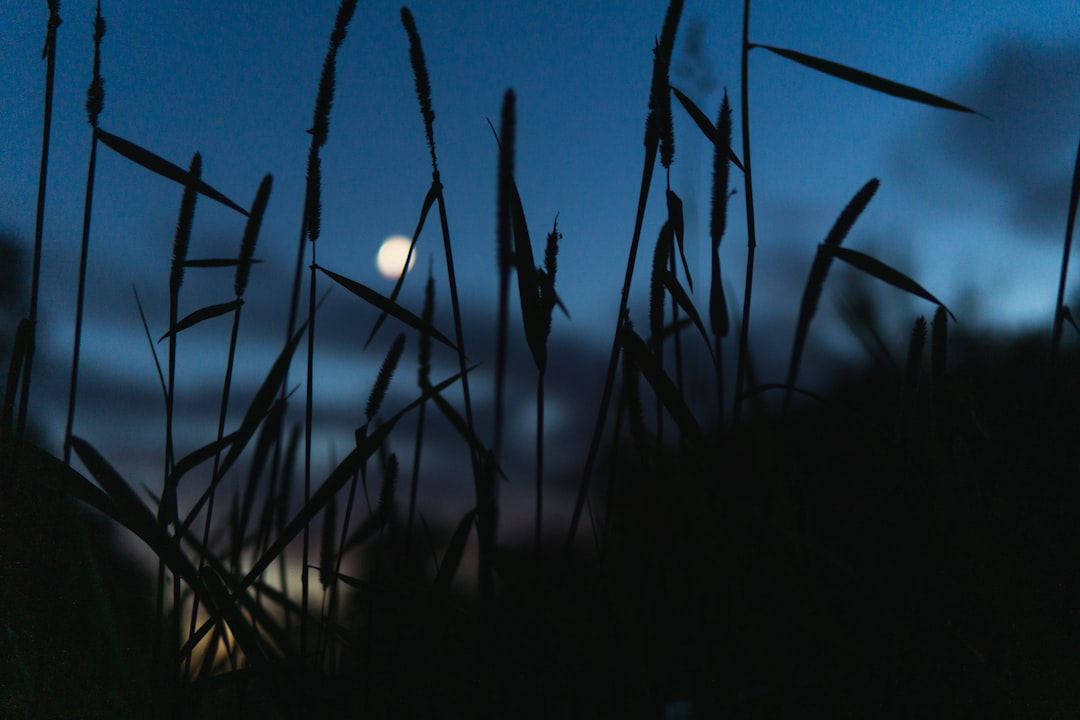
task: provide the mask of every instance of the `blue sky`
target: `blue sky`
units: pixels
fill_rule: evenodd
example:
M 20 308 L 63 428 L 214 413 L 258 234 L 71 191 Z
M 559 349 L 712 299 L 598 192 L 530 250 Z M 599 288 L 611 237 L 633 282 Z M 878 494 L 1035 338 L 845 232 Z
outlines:
M 882 187 L 847 241 L 913 276 L 955 310 L 965 327 L 1050 328 L 1071 175 L 1080 128 L 1080 16 L 1073 1 L 810 3 L 760 0 L 751 8 L 750 40 L 825 57 L 947 97 L 982 112 L 987 118 L 932 109 L 851 86 L 760 50 L 750 53 L 750 102 L 758 239 L 752 342 L 770 381 L 789 351 L 795 312 L 814 250 L 848 199 L 872 176 Z M 551 342 L 561 348 L 551 370 L 551 441 L 564 449 L 552 470 L 573 472 L 585 458 L 580 427 L 589 427 L 610 342 L 637 200 L 654 38 L 660 33 L 665 3 L 580 1 L 412 3 L 431 75 L 436 139 L 472 356 L 489 364 L 496 287 L 494 237 L 496 147 L 487 119 L 497 123 L 503 91 L 512 86 L 518 95 L 517 179 L 534 238 L 544 237 L 557 213 L 563 240 L 557 288 L 574 319 L 556 318 Z M 103 127 L 186 167 L 194 151 L 203 153 L 203 179 L 246 206 L 265 172 L 275 177 L 248 300 L 239 393 L 252 390 L 281 340 L 299 226 L 313 100 L 337 3 L 325 0 L 234 2 L 105 2 Z M 180 189 L 102 148 L 97 173 L 78 431 L 132 473 L 159 467 L 157 442 L 128 442 L 161 415 L 160 390 L 131 295 L 136 284 L 157 335 L 167 323 L 167 278 Z M 324 162 L 323 225 L 319 263 L 386 292 L 390 288 L 373 267 L 378 244 L 389 234 L 410 233 L 431 177 L 398 4 L 362 2 L 338 59 L 338 82 Z M 83 194 L 91 131 L 83 107 L 90 74 L 93 2 L 69 0 L 61 8 L 52 149 L 48 189 L 35 421 L 58 449 L 65 404 Z M 0 226 L 28 244 L 33 235 L 44 66 L 39 57 L 48 13 L 44 1 L 0 4 L 0 66 Z M 361 352 L 371 313 L 340 291 L 328 300 L 320 328 L 316 388 L 323 454 L 342 456 L 392 332 Z M 687 1 L 677 39 L 672 81 L 715 117 L 724 86 L 738 107 L 741 4 Z M 711 149 L 678 107 L 672 187 L 687 202 L 690 263 L 705 288 Z M 180 391 L 191 420 L 180 450 L 193 448 L 214 411 L 227 331 L 223 325 L 182 342 Z M 191 255 L 234 255 L 244 226 L 241 217 L 200 199 Z M 860 352 L 834 311 L 853 275 L 840 270 L 831 278 L 809 349 L 817 357 Z M 722 257 L 730 288 L 742 288 L 745 239 L 742 178 L 736 172 Z M 528 450 L 534 378 L 520 336 L 511 446 Z M 662 176 L 656 176 L 631 307 L 644 312 L 648 260 L 661 221 Z M 437 225 L 430 223 L 419 243 L 420 260 L 402 298 L 417 309 L 428 257 L 434 257 L 439 291 L 446 292 Z M 914 316 L 933 309 L 883 288 L 884 330 L 900 344 Z M 185 284 L 186 309 L 231 299 L 231 272 L 208 273 Z M 412 395 L 412 365 L 406 365 L 393 397 L 402 404 Z M 448 300 L 440 293 L 442 326 L 449 331 Z

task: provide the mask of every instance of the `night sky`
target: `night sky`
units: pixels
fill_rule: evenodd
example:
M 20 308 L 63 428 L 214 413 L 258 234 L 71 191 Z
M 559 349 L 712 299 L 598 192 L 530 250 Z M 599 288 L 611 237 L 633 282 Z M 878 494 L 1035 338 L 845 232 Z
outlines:
M 758 241 L 752 342 L 767 381 L 781 381 L 801 291 L 815 249 L 850 197 L 872 176 L 882 187 L 846 242 L 912 275 L 953 310 L 966 328 L 1050 329 L 1080 117 L 1080 17 L 1074 0 L 846 3 L 818 4 L 760 0 L 751 7 L 750 41 L 800 50 L 903 82 L 973 108 L 986 117 L 929 108 L 844 83 L 758 49 L 750 57 L 750 110 Z M 557 288 L 573 319 L 555 316 L 548 414 L 552 473 L 577 478 L 610 346 L 640 181 L 653 45 L 664 19 L 664 2 L 555 1 L 543 3 L 412 3 L 431 76 L 437 148 L 464 307 L 469 358 L 485 363 L 472 386 L 481 406 L 490 396 L 495 298 L 495 142 L 488 120 L 497 125 L 504 90 L 515 89 L 518 109 L 516 176 L 536 248 L 556 220 L 563 234 Z M 241 340 L 236 408 L 238 414 L 281 346 L 300 222 L 313 102 L 337 2 L 269 0 L 257 3 L 103 2 L 108 30 L 101 55 L 106 94 L 100 126 L 186 167 L 194 151 L 203 153 L 203 179 L 246 207 L 265 172 L 274 174 L 274 188 L 258 245 Z M 155 338 L 167 327 L 168 272 L 181 189 L 103 148 L 99 149 L 77 430 L 131 477 L 159 478 L 164 405 L 131 290 L 137 286 Z M 373 263 L 379 243 L 388 235 L 412 233 L 431 173 L 398 4 L 361 3 L 338 57 L 336 94 L 325 149 L 320 264 L 388 293 Z M 38 342 L 31 417 L 47 448 L 59 452 L 65 411 L 84 187 L 91 135 L 84 107 L 91 69 L 94 2 L 70 0 L 61 9 Z M 24 244 L 27 271 L 34 226 L 45 66 L 40 57 L 48 15 L 45 1 L 0 3 L 0 227 Z M 368 350 L 362 350 L 374 313 L 338 289 L 320 312 L 316 364 L 316 456 L 329 462 L 346 454 L 377 367 L 397 329 L 388 325 Z M 725 86 L 737 111 L 742 4 L 688 1 L 676 43 L 671 81 L 714 118 Z M 212 438 L 227 343 L 228 321 L 181 336 L 178 403 L 186 421 L 177 433 L 180 454 Z M 707 306 L 709 181 L 713 151 L 687 116 L 675 107 L 676 155 L 669 182 L 688 207 L 688 254 L 702 310 Z M 508 454 L 530 468 L 535 375 L 521 335 L 514 336 Z M 835 311 L 854 274 L 839 268 L 830 280 L 811 339 L 811 358 L 861 352 Z M 190 256 L 235 256 L 244 218 L 200 197 Z M 451 331 L 440 235 L 434 215 L 418 242 L 419 259 L 401 299 L 418 313 L 424 275 L 434 257 L 441 329 Z M 746 236 L 741 174 L 734 172 L 728 235 L 720 252 L 736 306 L 742 291 Z M 630 307 L 644 325 L 648 262 L 663 215 L 663 174 L 656 173 Z M 189 274 L 180 312 L 232 299 L 232 271 Z M 884 329 L 900 346 L 914 317 L 934 308 L 883 287 Z M 411 337 L 386 410 L 391 412 L 415 396 L 415 339 Z M 471 504 L 470 479 L 463 476 L 440 479 L 454 517 Z M 429 462 L 463 462 L 458 440 L 434 433 Z M 529 493 L 527 471 L 504 491 Z M 452 373 L 455 360 L 447 353 L 436 372 Z M 395 449 L 408 456 L 412 446 L 403 437 Z M 736 111 L 735 145 L 741 156 L 739 116 Z M 304 381 L 299 361 L 289 386 Z

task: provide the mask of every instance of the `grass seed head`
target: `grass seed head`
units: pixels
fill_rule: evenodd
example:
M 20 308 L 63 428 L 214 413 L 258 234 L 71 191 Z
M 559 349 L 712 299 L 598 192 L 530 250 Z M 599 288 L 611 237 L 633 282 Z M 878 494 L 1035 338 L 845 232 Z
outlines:
M 313 135 L 313 148 L 322 147 L 327 142 L 329 123 L 329 118 L 335 90 L 336 78 L 335 64 L 338 49 L 344 41 L 349 23 L 357 5 L 356 0 L 344 0 L 339 7 L 324 63 L 317 95 L 312 128 L 309 132 Z
M 860 189 L 840 214 L 824 241 L 825 247 L 838 247 L 849 232 L 855 221 L 861 214 L 866 207 L 880 185 L 878 178 L 872 178 Z
M 433 166 L 433 170 L 437 171 L 437 162 L 434 143 L 433 126 L 435 115 L 432 107 L 430 82 L 421 41 L 411 11 L 404 5 L 401 9 L 401 20 L 409 39 L 410 51 L 410 61 L 413 69 L 416 93 L 420 106 L 425 128 L 426 135 Z
M 100 1 L 98 1 L 94 25 L 94 55 L 92 80 L 87 91 L 86 108 L 91 126 L 97 127 L 99 116 L 103 109 L 105 92 L 104 87 L 104 81 L 100 73 L 100 51 L 101 43 L 106 31 L 105 21 L 101 14 Z
M 320 148 L 325 145 L 328 137 L 329 117 L 332 105 L 336 82 L 336 73 L 335 69 L 336 57 L 336 49 L 332 46 L 325 58 L 318 89 L 311 132 L 313 137 L 312 144 L 314 148 Z
M 731 107 L 725 89 L 716 126 L 717 132 L 714 153 L 712 198 L 710 232 L 713 253 L 717 253 L 726 229 L 729 177 L 729 159 L 732 137 Z
M 367 403 L 365 412 L 368 422 L 372 421 L 377 414 L 388 389 L 393 374 L 404 350 L 405 338 L 404 333 L 400 333 L 394 340 L 390 349 L 381 366 Z
M 272 189 L 273 180 L 272 175 L 266 174 L 260 184 L 247 219 L 241 246 L 234 284 L 234 289 L 237 297 L 242 297 L 246 289 L 250 273 L 251 265 L 258 236 L 270 193 Z
M 512 89 L 508 89 L 504 95 L 501 112 L 499 144 L 498 172 L 497 223 L 496 233 L 497 251 L 497 266 L 502 277 L 508 276 L 510 271 L 511 239 L 511 202 L 516 134 L 516 95 Z
M 683 6 L 682 0 L 672 0 L 667 9 L 660 39 L 655 43 L 653 73 L 650 93 L 649 112 L 646 123 L 646 147 L 653 142 L 659 142 L 662 166 L 670 168 L 674 153 L 674 143 L 669 72 L 677 29 Z
M 197 187 L 201 177 L 201 170 L 202 162 L 200 153 L 196 152 L 193 156 L 189 170 L 187 182 L 184 189 L 174 242 L 170 282 L 170 288 L 174 294 L 178 292 L 183 281 L 184 265 L 186 260 L 191 232 L 197 196 Z
M 540 307 L 545 325 L 543 334 L 546 339 L 550 335 L 553 311 L 557 303 L 557 296 L 555 290 L 555 282 L 557 267 L 558 241 L 562 238 L 562 234 L 557 230 L 557 215 L 552 230 L 548 235 L 546 241 L 544 267 L 538 274 L 538 279 L 540 298 Z

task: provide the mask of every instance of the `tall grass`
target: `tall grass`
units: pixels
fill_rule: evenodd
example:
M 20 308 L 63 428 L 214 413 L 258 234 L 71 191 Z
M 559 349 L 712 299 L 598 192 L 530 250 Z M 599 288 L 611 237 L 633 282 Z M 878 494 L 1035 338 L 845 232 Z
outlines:
M 907 274 L 842 243 L 877 192 L 888 192 L 870 178 L 841 211 L 809 267 L 784 383 L 758 383 L 749 344 L 756 243 L 748 95 L 750 50 L 762 49 L 865 88 L 937 108 L 973 112 L 926 92 L 794 50 L 750 42 L 750 0 L 743 5 L 740 103 L 742 159 L 733 152 L 733 110 L 726 91 L 713 117 L 669 82 L 682 2 L 670 2 L 655 46 L 644 134 L 645 158 L 610 355 L 564 542 L 551 542 L 550 448 L 545 435 L 546 373 L 557 346 L 549 343 L 560 298 L 555 283 L 562 229 L 554 219 L 538 263 L 515 173 L 517 145 L 515 93 L 507 90 L 491 154 L 496 171 L 495 266 L 499 285 L 491 436 L 475 424 L 471 378 L 447 208 L 436 150 L 432 87 L 416 21 L 407 7 L 400 12 L 432 171 L 412 239 L 414 247 L 437 204 L 453 333 L 435 327 L 436 275 L 430 268 L 419 315 L 400 301 L 404 272 L 388 296 L 318 263 L 314 251 L 321 232 L 322 162 L 335 90 L 336 66 L 357 3 L 344 0 L 337 12 L 316 95 L 297 254 L 283 345 L 237 423 L 229 425 L 233 375 L 245 290 L 260 279 L 253 254 L 272 186 L 267 174 L 246 210 L 205 181 L 198 152 L 186 169 L 97 125 L 103 99 L 100 48 L 105 26 L 98 6 L 88 109 L 93 132 L 86 194 L 70 396 L 62 460 L 22 438 L 32 365 L 51 97 L 47 89 L 31 311 L 20 325 L 8 375 L 0 435 L 0 500 L 31 506 L 36 492 L 89 506 L 144 543 L 159 561 L 152 646 L 160 674 L 148 695 L 119 697 L 114 712 L 185 717 L 444 717 L 662 717 L 689 702 L 696 717 L 793 716 L 812 712 L 863 717 L 938 711 L 1013 716 L 1047 693 L 1047 681 L 1027 669 L 1061 660 L 1060 647 L 1040 655 L 1041 608 L 1012 589 L 1028 585 L 1041 601 L 1061 590 L 1073 561 L 1071 515 L 1057 508 L 1075 499 L 1075 454 L 1060 444 L 1076 429 L 1074 380 L 1063 381 L 1060 402 L 1033 415 L 1008 453 L 1004 403 L 1019 407 L 1026 390 L 964 384 L 965 360 L 949 351 L 951 310 Z M 165 403 L 162 492 L 141 492 L 73 427 L 97 142 L 132 162 L 129 170 L 166 177 L 182 190 L 170 273 L 166 368 L 159 370 Z M 826 398 L 797 384 L 812 320 L 834 260 L 934 305 L 928 371 L 923 360 L 928 331 L 925 317 L 914 321 L 903 371 L 874 374 L 851 395 L 845 386 Z M 323 479 L 313 469 L 319 275 L 378 312 L 366 341 L 386 322 L 397 330 L 372 386 L 352 444 Z M 523 337 L 537 373 L 532 543 L 522 552 L 500 539 L 498 480 L 504 477 L 508 342 Z M 230 312 L 232 319 L 216 431 L 183 457 L 174 448 L 179 334 Z M 706 319 L 700 313 L 686 256 L 683 204 L 669 173 L 676 158 L 672 97 L 698 128 L 679 147 L 711 150 L 713 156 Z M 449 426 L 469 456 L 469 468 L 444 468 L 473 479 L 471 506 L 442 537 L 418 510 L 428 408 Z M 246 226 L 236 258 L 188 258 L 199 195 L 244 214 Z M 664 172 L 665 218 L 656 232 L 645 337 L 630 322 L 630 292 L 658 156 Z M 743 296 L 729 299 L 722 284 L 721 243 L 731 224 L 727 204 L 741 170 L 748 244 Z M 234 300 L 180 314 L 184 275 L 222 266 L 235 267 Z M 43 686 L 57 683 L 26 639 L 11 630 L 11 668 Z M 1044 527 L 1018 509 L 1011 468 L 1031 462 L 1045 475 L 1030 493 L 1031 507 L 1052 514 Z M 407 510 L 398 514 L 398 427 L 416 410 Z M 413 337 L 418 344 L 415 398 L 394 409 L 388 392 Z M 1074 178 L 1051 348 L 1061 356 L 1065 282 L 1080 180 Z M 306 334 L 304 425 L 289 418 L 289 371 Z M 706 399 L 689 396 L 683 372 L 694 356 L 706 356 L 714 386 Z M 54 71 L 58 3 L 49 3 L 47 87 Z M 437 344 L 455 355 L 455 373 L 435 381 Z M 587 510 L 597 552 L 582 552 L 576 534 Z M 214 510 L 220 483 L 234 488 L 231 514 Z M 1028 562 L 1040 552 L 1054 556 L 1054 570 L 1035 574 Z M 323 606 L 310 609 L 309 570 L 318 572 Z M 300 321 L 304 261 L 310 244 L 307 317 Z M 3 606 L 45 622 L 26 602 L 3 595 Z M 782 413 L 770 415 L 759 396 L 782 390 Z M 292 475 L 303 462 L 303 500 L 293 508 Z M 180 483 L 203 483 L 195 503 L 181 499 Z M 511 324 L 510 291 L 516 275 L 520 324 Z M 1021 632 L 986 628 L 1014 616 L 1025 624 Z M 26 559 L 20 555 L 0 568 L 22 579 Z M 599 466 L 604 465 L 603 503 L 592 505 Z M 971 698 L 951 692 L 956 677 L 974 688 Z M 735 352 L 736 376 L 725 378 L 723 358 Z M 1002 536 L 1015 522 L 1038 537 Z M 732 305 L 742 306 L 737 338 L 731 331 Z M 378 475 L 379 494 L 372 504 L 367 481 Z M 311 557 L 312 531 L 322 538 L 317 559 Z M 473 565 L 476 579 L 465 586 L 462 569 Z M 460 404 L 446 393 L 460 383 Z

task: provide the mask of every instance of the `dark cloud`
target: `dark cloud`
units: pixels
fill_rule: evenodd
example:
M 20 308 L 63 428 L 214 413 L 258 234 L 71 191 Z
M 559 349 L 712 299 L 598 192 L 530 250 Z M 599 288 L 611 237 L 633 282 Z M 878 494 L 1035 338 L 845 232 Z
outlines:
M 908 137 L 900 147 L 901 154 L 920 146 L 919 156 L 940 160 L 939 178 L 914 178 L 921 184 L 928 179 L 935 190 L 950 191 L 948 198 L 972 189 L 963 186 L 972 180 L 993 188 L 1002 197 L 1001 213 L 1014 229 L 1038 238 L 1059 238 L 1063 228 L 1080 124 L 1080 41 L 1073 39 L 1054 43 L 1040 42 L 1023 35 L 998 36 L 986 49 L 977 65 L 945 94 L 991 118 L 959 118 L 953 113 L 937 113 L 921 134 L 925 142 L 913 142 Z

